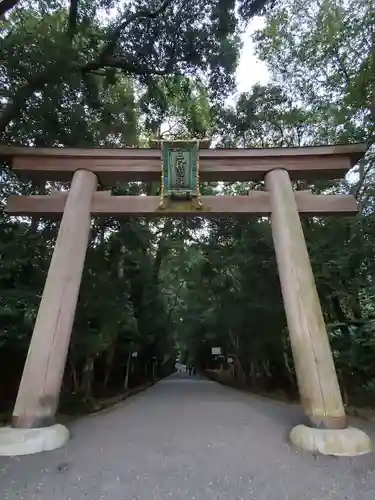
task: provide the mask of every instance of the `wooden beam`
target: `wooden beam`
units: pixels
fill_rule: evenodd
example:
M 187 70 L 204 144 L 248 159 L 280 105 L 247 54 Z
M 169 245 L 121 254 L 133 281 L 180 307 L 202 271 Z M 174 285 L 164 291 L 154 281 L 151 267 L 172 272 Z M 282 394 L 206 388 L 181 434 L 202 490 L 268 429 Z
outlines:
M 61 198 L 67 198 L 69 191 L 51 191 L 48 196 L 48 197 Z M 103 191 L 97 191 L 92 195 L 96 198 L 101 197 L 106 197 L 111 196 L 111 191 L 109 190 L 105 190 Z
M 86 171 L 77 171 L 74 176 L 69 195 L 63 198 L 55 197 L 49 198 L 52 204 L 62 200 L 66 206 L 61 222 L 31 340 L 13 414 L 12 426 L 22 428 L 31 428 L 46 427 L 52 424 L 58 403 L 73 324 L 91 225 L 90 206 L 98 183 L 95 175 Z
M 188 208 L 187 204 L 173 204 L 165 210 L 157 209 L 161 198 L 153 196 L 104 196 L 100 193 L 95 193 L 92 199 L 91 212 L 93 216 L 111 216 L 115 217 L 128 216 L 137 216 L 156 217 L 185 215 L 186 216 L 203 216 L 207 217 L 249 215 L 267 216 L 271 214 L 270 194 L 262 191 L 251 191 L 248 196 L 212 196 L 202 197 L 203 206 L 201 210 L 193 210 Z M 301 216 L 322 215 L 352 215 L 357 213 L 357 205 L 355 199 L 349 195 L 314 195 L 303 191 L 295 193 L 298 210 Z M 52 217 L 63 213 L 67 196 L 62 196 L 13 196 L 9 197 L 6 211 L 9 215 L 38 216 Z
M 220 181 L 239 181 L 262 180 L 268 171 L 275 169 L 287 169 L 292 179 L 303 179 L 308 180 L 341 178 L 354 166 L 363 155 L 368 147 L 364 144 L 293 148 L 243 149 L 200 149 L 201 182 Z M 124 149 L 33 148 L 29 147 L 2 147 L 0 149 L 0 156 L 10 159 L 14 171 L 29 178 L 52 180 L 70 180 L 75 170 L 84 169 L 93 171 L 104 185 L 110 185 L 116 182 L 139 181 L 160 181 L 161 151 L 157 149 L 128 148 Z
M 336 154 L 354 156 L 354 164 L 361 158 L 368 148 L 367 144 L 363 143 L 356 143 L 354 144 L 295 147 L 255 148 L 230 148 L 204 149 L 200 150 L 200 156 L 204 158 L 209 157 L 243 157 L 241 158 L 257 157 L 304 156 L 329 155 Z M 72 148 L 56 147 L 52 148 L 17 146 L 0 146 L 0 157 L 31 156 L 80 157 L 93 158 L 98 157 L 123 159 L 126 158 L 161 158 L 161 153 L 160 149 L 154 148 L 92 148 L 88 149 L 80 148 Z
M 269 193 L 272 209 L 271 226 L 280 280 L 296 374 L 303 407 L 312 427 L 323 428 L 337 428 L 342 429 L 346 427 L 345 413 L 330 346 L 305 240 L 296 203 L 296 199 L 288 173 L 282 170 L 275 170 L 266 175 L 266 187 Z

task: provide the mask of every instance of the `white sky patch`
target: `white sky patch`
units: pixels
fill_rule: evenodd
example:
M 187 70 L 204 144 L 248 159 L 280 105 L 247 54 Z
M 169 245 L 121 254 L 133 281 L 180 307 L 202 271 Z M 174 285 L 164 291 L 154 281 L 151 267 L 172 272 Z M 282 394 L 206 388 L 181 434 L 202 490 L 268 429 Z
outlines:
M 257 16 L 251 20 L 241 38 L 243 45 L 240 56 L 240 58 L 236 73 L 236 84 L 237 92 L 225 100 L 227 105 L 234 105 L 240 93 L 249 92 L 255 84 L 266 85 L 270 80 L 270 75 L 266 65 L 259 59 L 255 53 L 255 45 L 252 39 L 254 32 L 264 27 L 265 21 L 263 17 Z
M 266 66 L 255 54 L 255 45 L 252 40 L 252 36 L 255 31 L 263 28 L 265 23 L 264 18 L 262 17 L 255 17 L 250 22 L 246 30 L 242 36 L 243 47 L 241 53 L 240 59 L 236 74 L 237 92 L 247 92 L 257 83 L 264 85 L 268 83 L 270 79 L 270 75 Z

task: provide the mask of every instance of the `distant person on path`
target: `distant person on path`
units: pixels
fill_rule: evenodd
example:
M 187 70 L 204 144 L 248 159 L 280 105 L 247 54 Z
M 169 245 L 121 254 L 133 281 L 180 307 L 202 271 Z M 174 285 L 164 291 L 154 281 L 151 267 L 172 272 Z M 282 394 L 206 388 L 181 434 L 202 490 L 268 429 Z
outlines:
M 193 368 L 192 364 L 190 362 L 188 367 L 189 375 L 190 376 L 191 376 Z

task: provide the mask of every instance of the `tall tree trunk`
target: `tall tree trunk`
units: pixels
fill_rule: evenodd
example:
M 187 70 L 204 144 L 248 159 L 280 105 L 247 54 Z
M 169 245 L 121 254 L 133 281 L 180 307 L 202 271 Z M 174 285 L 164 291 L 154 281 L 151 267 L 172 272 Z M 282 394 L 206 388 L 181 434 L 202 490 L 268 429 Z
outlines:
M 173 226 L 173 220 L 168 217 L 163 228 L 155 258 L 153 268 L 153 274 L 155 279 L 155 283 L 158 283 L 159 279 L 159 274 L 162 262 L 164 257 L 168 254 L 169 248 L 166 242 L 167 242 L 168 233 L 172 230 Z
M 283 343 L 284 347 L 283 356 L 284 364 L 287 376 L 288 381 L 290 385 L 290 390 L 293 395 L 297 392 L 297 390 L 296 379 L 295 374 L 289 362 L 288 354 L 288 350 L 287 337 L 283 332 Z
M 124 383 L 124 390 L 127 391 L 128 391 L 129 385 L 129 378 L 130 370 L 132 355 L 132 350 L 133 349 L 129 348 L 128 359 L 127 361 L 126 372 Z
M 256 371 L 256 367 L 254 363 L 255 362 L 250 361 L 250 368 L 249 372 L 251 384 L 252 387 L 255 387 L 257 382 Z
M 338 377 L 341 391 L 343 398 L 345 407 L 346 405 L 347 407 L 349 403 L 349 399 L 347 387 L 345 374 L 344 370 L 340 369 L 338 369 L 337 371 L 338 373 Z
M 83 367 L 82 374 L 82 380 L 81 389 L 86 399 L 92 399 L 92 382 L 94 370 L 95 357 L 91 356 L 87 356 Z
M 240 359 L 239 346 L 239 338 L 234 336 L 233 332 L 230 328 L 229 331 L 229 335 L 233 348 L 235 352 L 235 356 L 234 363 L 240 376 L 241 380 L 243 384 L 246 382 L 246 376 Z
M 46 193 L 46 185 L 45 181 L 40 181 L 35 183 L 34 184 L 38 195 L 45 195 Z M 32 217 L 31 222 L 30 228 L 31 232 L 36 232 L 38 228 L 39 222 L 41 221 L 41 217 L 34 217 L 36 216 Z
M 353 316 L 356 320 L 358 320 L 362 319 L 362 314 L 361 307 L 358 290 L 355 290 L 354 293 L 350 294 L 349 300 Z
M 111 345 L 107 351 L 106 358 L 106 365 L 105 374 L 103 382 L 102 389 L 103 393 L 106 391 L 110 376 L 112 372 L 113 367 L 114 355 L 115 355 L 117 342 L 116 343 L 116 339 Z
M 348 337 L 350 333 L 350 330 L 348 324 L 348 318 L 347 318 L 345 313 L 342 308 L 339 298 L 336 296 L 332 296 L 331 299 L 334 311 L 338 320 L 342 325 L 341 324 L 340 329 L 341 331 L 344 336 Z
M 73 392 L 75 393 L 79 392 L 79 385 L 77 373 L 75 366 L 73 362 L 70 363 L 71 369 L 71 374 L 73 385 Z

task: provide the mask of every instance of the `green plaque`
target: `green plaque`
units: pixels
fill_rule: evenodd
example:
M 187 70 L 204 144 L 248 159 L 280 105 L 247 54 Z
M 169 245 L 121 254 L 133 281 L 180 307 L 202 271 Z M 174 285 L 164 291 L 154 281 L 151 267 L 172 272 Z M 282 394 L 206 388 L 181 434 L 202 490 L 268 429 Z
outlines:
M 190 140 L 182 139 L 180 140 L 164 140 L 160 141 L 162 156 L 161 201 L 160 208 L 165 208 L 169 205 L 181 202 L 190 202 L 192 210 L 201 208 L 199 181 L 199 153 L 200 139 L 194 139 Z M 177 205 L 175 210 L 178 211 Z
M 197 196 L 197 173 L 198 145 L 197 141 L 181 142 L 174 141 L 172 142 L 162 141 L 162 149 L 164 184 L 164 196 L 169 196 L 174 199 L 179 199 L 190 200 L 193 196 Z

